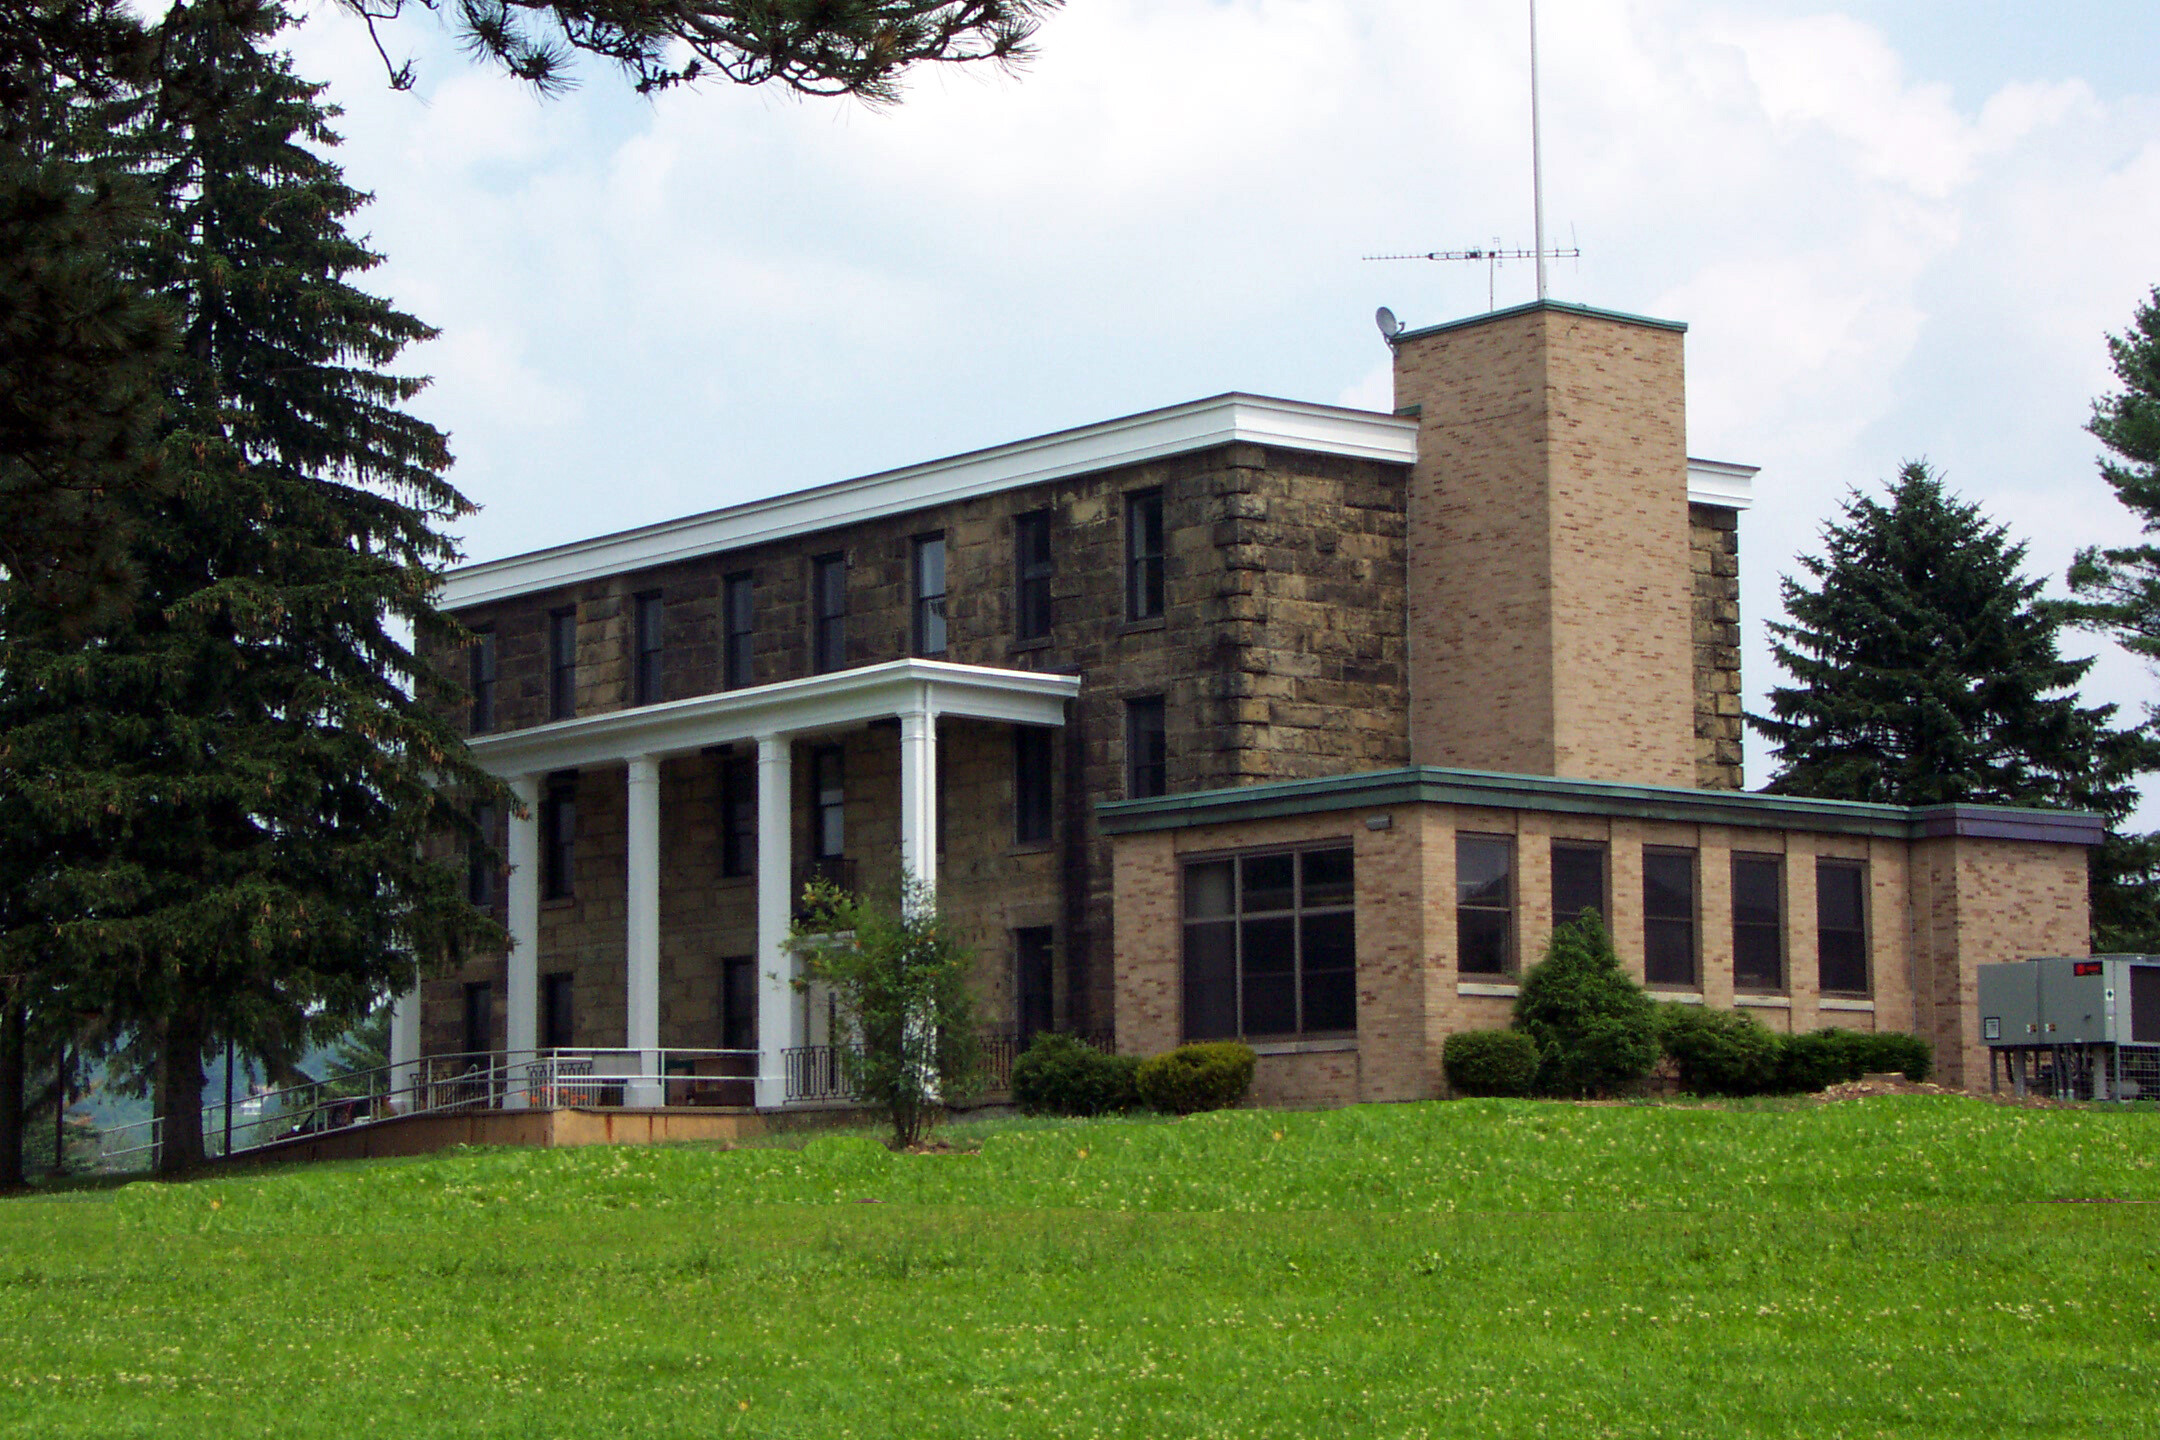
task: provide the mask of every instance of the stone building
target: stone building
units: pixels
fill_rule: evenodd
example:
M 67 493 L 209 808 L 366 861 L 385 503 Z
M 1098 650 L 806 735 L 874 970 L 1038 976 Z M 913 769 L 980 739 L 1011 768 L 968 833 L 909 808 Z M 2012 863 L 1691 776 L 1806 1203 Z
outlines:
M 1261 1053 L 1260 1098 L 1305 1104 L 1434 1096 L 1447 1032 L 1504 1023 L 1516 976 L 1558 919 L 1595 905 L 1635 974 L 1672 999 L 1748 1007 L 1776 1028 L 1896 1028 L 1929 1035 L 1952 1083 L 1972 1079 L 1974 967 L 2033 953 L 2084 954 L 2090 816 L 1960 807 L 1920 810 L 1775 798 L 1742 790 L 1737 537 L 1755 470 L 1686 455 L 1681 325 L 1542 302 L 1397 336 L 1392 415 L 1233 394 L 453 571 L 445 604 L 479 638 L 447 665 L 471 678 L 473 751 L 519 792 L 525 815 L 493 818 L 508 869 L 473 866 L 474 901 L 496 907 L 517 942 L 399 1004 L 394 1055 L 595 1056 L 630 1106 L 696 1099 L 778 1107 L 829 1091 L 830 1005 L 794 986 L 781 938 L 808 875 L 891 891 L 906 871 L 929 881 L 975 942 L 985 1014 L 1011 1040 L 1055 1026 L 1149 1053 L 1191 1038 L 1244 1037 Z M 733 1076 L 735 1088 L 672 1082 L 675 1075 Z

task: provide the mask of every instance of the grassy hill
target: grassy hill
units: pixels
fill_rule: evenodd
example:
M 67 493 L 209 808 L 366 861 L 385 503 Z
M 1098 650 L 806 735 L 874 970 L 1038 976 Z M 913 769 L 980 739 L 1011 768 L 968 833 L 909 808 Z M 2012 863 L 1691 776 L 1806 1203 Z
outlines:
M 823 1137 L 798 1149 L 482 1151 L 0 1201 L 0 1431 L 45 1436 L 1309 1436 L 1423 1435 L 1826 1436 L 2140 1433 L 2160 1372 L 2160 1113 L 2013 1109 L 1955 1097 L 1731 1109 L 1478 1102 L 959 1130 L 957 1152 L 895 1157 L 864 1137 Z

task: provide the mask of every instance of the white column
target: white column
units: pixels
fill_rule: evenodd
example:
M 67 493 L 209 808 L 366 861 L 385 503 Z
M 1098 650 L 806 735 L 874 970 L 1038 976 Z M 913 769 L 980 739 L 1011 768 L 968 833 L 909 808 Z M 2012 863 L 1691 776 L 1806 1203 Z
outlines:
M 395 997 L 392 1005 L 388 1057 L 391 1068 L 388 1080 L 391 1113 L 408 1113 L 413 1107 L 413 1090 L 417 1077 L 417 1062 L 420 1052 L 419 1012 L 420 1008 L 420 992 L 416 987 Z
M 523 775 L 510 781 L 518 806 L 508 819 L 507 858 L 509 869 L 506 898 L 511 946 L 507 961 L 506 1048 L 515 1079 L 505 1094 L 505 1104 L 521 1109 L 527 1102 L 520 1063 L 529 1059 L 537 1048 L 538 962 L 541 878 L 539 819 L 542 779 L 539 775 Z
M 626 960 L 626 1047 L 641 1053 L 641 1073 L 649 1077 L 659 1074 L 659 1010 L 660 766 L 653 756 L 635 756 L 628 761 L 627 793 Z M 649 1081 L 628 1087 L 627 1104 L 657 1106 L 665 1099 L 662 1085 Z
M 756 872 L 759 1066 L 755 1100 L 759 1108 L 777 1108 L 786 1102 L 786 1051 L 800 1046 L 801 1007 L 791 987 L 796 963 L 785 947 L 792 911 L 792 819 L 791 740 L 785 736 L 762 736 L 758 738 L 757 795 L 758 846 Z
M 936 783 L 936 716 L 926 705 L 900 714 L 901 858 L 904 872 L 923 884 L 925 899 L 936 883 L 937 788 Z

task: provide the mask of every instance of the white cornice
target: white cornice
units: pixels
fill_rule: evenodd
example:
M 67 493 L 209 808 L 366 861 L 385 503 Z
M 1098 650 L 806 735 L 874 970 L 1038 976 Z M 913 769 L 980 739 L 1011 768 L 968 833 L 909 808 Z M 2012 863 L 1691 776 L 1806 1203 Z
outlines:
M 1688 496 L 1690 503 L 1739 510 L 1751 509 L 1753 501 L 1753 481 L 1761 467 L 1692 458 L 1688 460 Z
M 910 712 L 1040 726 L 1062 726 L 1066 704 L 1080 691 L 1079 677 L 911 658 L 649 706 L 614 711 L 476 737 L 468 742 L 474 758 L 490 773 L 504 777 L 622 762 L 633 756 L 664 758 L 765 736 L 788 736 L 855 727 L 873 720 Z
M 1241 442 L 1408 465 L 1416 460 L 1417 422 L 1378 413 L 1233 393 L 627 531 L 450 570 L 439 603 L 452 610 L 779 540 L 840 525 L 923 509 L 1009 489 Z

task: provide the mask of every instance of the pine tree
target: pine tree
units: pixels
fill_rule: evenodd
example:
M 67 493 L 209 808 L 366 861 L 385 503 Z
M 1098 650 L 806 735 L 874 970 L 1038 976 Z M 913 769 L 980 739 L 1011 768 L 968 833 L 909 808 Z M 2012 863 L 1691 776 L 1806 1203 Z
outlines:
M 1774 655 L 1797 684 L 1772 690 L 1770 717 L 1750 715 L 1749 723 L 1771 741 L 1779 763 L 1770 792 L 1909 805 L 1964 803 L 2064 807 L 2099 812 L 2115 826 L 2136 804 L 2133 776 L 2156 767 L 2155 745 L 2142 732 L 2112 727 L 2116 706 L 2081 706 L 2075 690 L 2094 662 L 2059 654 L 2063 609 L 2041 598 L 2042 583 L 2019 574 L 2026 547 L 1946 490 L 1922 462 L 1909 462 L 1881 501 L 1855 493 L 1824 532 L 1825 553 L 1799 561 L 1815 587 L 1787 576 L 1780 587 L 1789 621 L 1771 624 Z M 2116 880 L 2136 865 L 2134 837 L 2112 836 L 2096 862 L 2095 921 L 2120 909 Z
M 0 729 L 28 763 L 7 776 L 25 826 L 46 838 L 49 857 L 29 887 L 38 915 L 6 938 L 9 951 L 59 953 L 77 980 L 71 999 L 132 1025 L 163 1124 L 162 1168 L 180 1170 L 200 1160 L 203 1056 L 228 1039 L 259 1055 L 339 1032 L 428 963 L 503 937 L 463 900 L 461 876 L 426 850 L 431 839 L 468 832 L 470 795 L 507 799 L 468 759 L 443 701 L 452 689 L 406 638 L 454 635 L 431 596 L 454 547 L 435 527 L 470 510 L 441 474 L 450 461 L 444 436 L 402 410 L 424 382 L 384 372 L 405 346 L 433 332 L 346 279 L 380 263 L 342 225 L 365 201 L 317 151 L 335 143 L 319 93 L 267 48 L 288 18 L 264 0 L 204 0 L 174 9 L 161 25 L 166 67 L 155 110 L 136 137 L 163 216 L 143 272 L 175 316 L 181 336 L 161 451 L 172 495 L 146 508 L 133 552 L 142 590 L 132 616 L 84 645 L 17 646 L 0 687 Z

